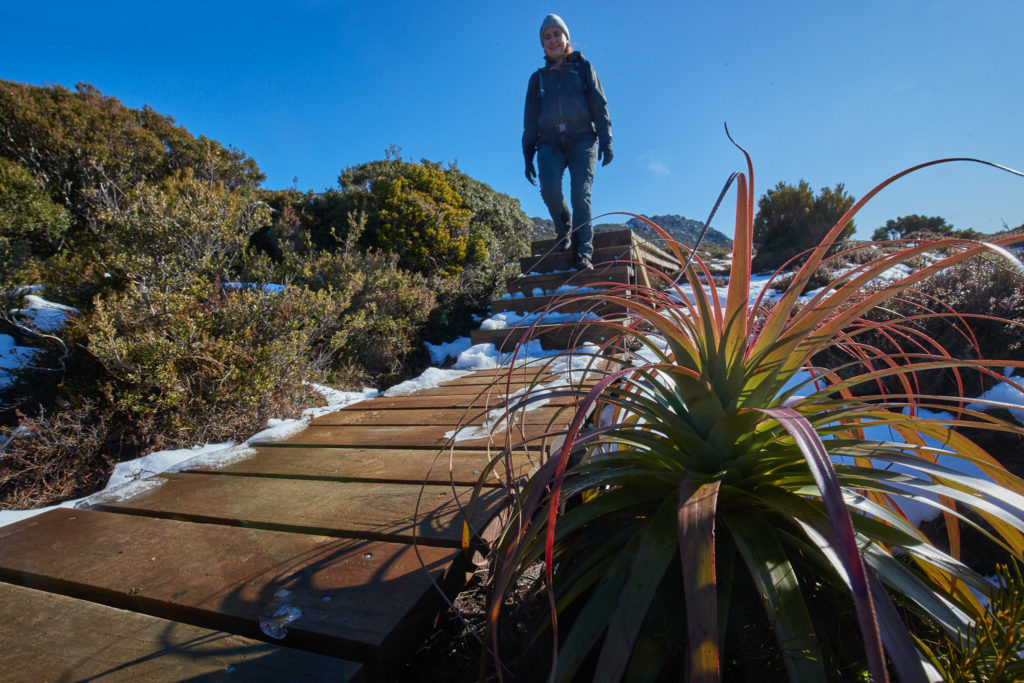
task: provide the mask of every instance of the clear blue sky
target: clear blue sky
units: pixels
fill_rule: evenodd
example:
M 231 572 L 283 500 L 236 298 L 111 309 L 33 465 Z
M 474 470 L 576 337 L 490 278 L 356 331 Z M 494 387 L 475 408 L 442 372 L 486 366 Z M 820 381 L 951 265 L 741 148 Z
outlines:
M 609 98 L 615 149 L 614 163 L 598 170 L 594 188 L 594 213 L 613 211 L 705 217 L 730 171 L 743 169 L 743 159 L 723 134 L 723 121 L 754 158 L 757 196 L 777 183 L 807 180 L 815 189 L 841 182 L 858 198 L 883 178 L 914 163 L 947 156 L 973 156 L 1024 169 L 1024 97 L 1021 84 L 1024 3 L 1019 0 L 867 0 L 860 3 L 683 1 L 443 2 L 429 0 L 155 1 L 37 1 L 0 4 L 0 78 L 37 85 L 89 83 L 131 107 L 151 106 L 190 130 L 246 151 L 268 176 L 264 187 L 334 188 L 342 168 L 382 157 L 390 144 L 401 146 L 406 159 L 456 162 L 461 170 L 520 200 L 529 216 L 546 215 L 538 191 L 523 178 L 520 144 L 527 77 L 543 61 L 538 26 L 549 11 L 566 19 L 574 46 L 593 62 Z M 863 238 L 887 219 L 914 213 L 943 216 L 956 227 L 990 232 L 1024 223 L 1024 179 L 979 166 L 957 164 L 924 171 L 880 195 L 856 220 Z M 713 224 L 731 234 L 732 202 Z

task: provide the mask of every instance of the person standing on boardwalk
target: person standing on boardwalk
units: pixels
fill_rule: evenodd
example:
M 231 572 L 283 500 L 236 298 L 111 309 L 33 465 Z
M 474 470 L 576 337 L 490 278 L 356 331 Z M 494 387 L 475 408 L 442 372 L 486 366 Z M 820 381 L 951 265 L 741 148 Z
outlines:
M 535 186 L 538 172 L 534 167 L 535 153 L 537 158 L 541 195 L 554 222 L 558 240 L 557 249 L 573 249 L 575 266 L 579 269 L 592 269 L 593 233 L 591 202 L 591 190 L 597 159 L 605 166 L 612 161 L 611 126 L 605 94 L 593 66 L 570 46 L 568 27 L 558 15 L 549 14 L 542 23 L 540 36 L 545 55 L 545 65 L 530 76 L 526 98 L 522 144 L 525 161 L 525 176 Z M 562 180 L 566 168 L 570 176 L 571 215 L 563 194 Z

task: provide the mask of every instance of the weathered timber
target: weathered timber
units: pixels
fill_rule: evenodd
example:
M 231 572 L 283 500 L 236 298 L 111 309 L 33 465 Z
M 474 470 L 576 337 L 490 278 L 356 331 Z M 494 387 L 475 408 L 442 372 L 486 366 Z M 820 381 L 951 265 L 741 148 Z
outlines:
M 250 457 L 222 466 L 198 466 L 184 471 L 196 473 L 218 473 L 223 475 L 301 478 L 343 481 L 372 481 L 397 483 L 472 486 L 479 480 L 488 463 L 497 456 L 496 452 L 464 450 L 426 450 L 358 448 L 261 446 L 256 448 Z M 509 470 L 505 469 L 503 461 L 500 471 L 486 480 L 485 485 L 497 486 L 503 484 L 497 477 L 519 480 L 528 475 L 542 463 L 541 454 L 522 450 L 508 454 Z
M 460 431 L 454 425 L 400 426 L 374 426 L 370 425 L 340 426 L 310 426 L 301 432 L 284 440 L 272 442 L 260 442 L 252 445 L 283 445 L 396 448 L 429 449 L 439 449 L 450 445 L 456 449 L 478 450 L 492 448 L 518 447 L 524 444 L 532 448 L 544 449 L 543 438 L 565 424 L 549 427 L 540 420 L 515 429 L 496 431 L 489 435 L 484 428 L 469 426 Z M 458 435 L 455 443 L 451 442 L 453 435 Z
M 373 403 L 369 404 L 361 411 L 337 411 L 314 419 L 309 423 L 313 427 L 354 425 L 393 426 L 444 426 L 446 434 L 454 426 L 463 427 L 482 425 L 487 421 L 516 424 L 522 422 L 545 424 L 561 419 L 562 423 L 569 423 L 572 415 L 571 407 L 575 402 L 561 401 L 556 406 L 539 398 L 529 403 L 519 403 L 530 399 L 513 399 L 509 402 L 499 401 L 495 405 L 466 408 L 404 409 L 373 409 Z
M 557 250 L 527 257 L 520 259 L 520 269 L 525 274 L 575 270 L 574 254 L 569 250 Z M 595 246 L 591 260 L 595 267 L 606 264 L 629 260 L 631 256 L 631 249 L 629 243 L 611 246 Z
M 349 538 L 359 538 L 459 548 L 463 537 L 464 513 L 459 505 L 468 506 L 473 490 L 468 486 L 428 485 L 423 486 L 374 482 L 352 482 L 260 477 L 215 476 L 190 473 L 172 473 L 149 478 L 155 486 L 126 500 L 96 503 L 95 509 L 180 520 Z M 504 491 L 488 487 L 470 517 L 473 529 L 483 528 L 504 503 Z
M 347 405 L 336 411 L 346 413 L 364 411 L 439 409 L 445 410 L 474 408 L 478 410 L 491 410 L 507 405 L 516 406 L 524 400 L 522 394 L 514 395 L 509 403 L 504 392 L 482 392 L 477 390 L 471 392 L 450 394 L 446 392 L 426 395 L 422 393 L 394 396 L 383 396 L 367 401 Z M 571 405 L 576 400 L 573 396 L 557 395 L 570 387 L 554 387 L 543 394 L 539 393 L 538 388 L 531 390 L 531 395 L 538 399 L 542 398 L 547 401 L 547 405 Z M 579 391 L 581 387 L 577 385 L 575 390 Z
M 522 293 L 526 295 L 533 295 L 534 290 L 539 289 L 543 292 L 553 291 L 561 287 L 576 287 L 585 286 L 595 283 L 632 283 L 635 268 L 627 264 L 616 264 L 585 271 L 526 275 L 511 281 L 508 285 L 508 291 L 512 294 Z
M 629 246 L 632 242 L 634 233 L 629 228 L 624 228 L 620 230 L 612 230 L 596 232 L 593 237 L 593 244 L 595 249 L 614 246 Z M 534 240 L 531 244 L 531 253 L 536 256 L 549 252 L 554 246 L 556 238 L 545 238 L 547 239 Z
M 4 605 L 0 628 L 0 670 L 3 680 L 11 683 L 78 680 L 129 681 L 240 680 L 262 682 L 321 680 L 351 682 L 363 680 L 362 664 L 295 649 L 64 596 L 0 582 L 0 604 Z
M 594 299 L 594 293 L 590 292 L 585 295 L 568 292 L 556 301 L 550 296 L 533 296 L 495 300 L 491 305 L 492 313 L 510 312 L 521 313 L 529 313 L 548 310 L 552 313 L 562 314 L 579 313 L 589 313 L 595 315 L 609 315 L 625 313 L 626 309 L 622 304 L 608 301 L 598 301 Z
M 466 580 L 461 550 L 389 543 L 186 522 L 88 510 L 58 509 L 1 528 L 0 580 L 204 628 L 269 641 L 260 624 L 275 624 L 274 614 L 295 616 L 289 623 L 275 622 L 286 630 L 278 644 L 366 663 L 370 679 L 376 679 L 414 648 L 441 604 L 431 578 L 449 592 L 457 591 Z
M 544 350 L 576 348 L 586 343 L 601 344 L 618 336 L 616 328 L 607 321 L 599 322 L 595 321 L 542 325 L 538 325 L 531 331 L 526 327 L 492 330 L 475 330 L 471 332 L 471 339 L 473 344 L 493 343 L 499 351 L 508 352 L 512 350 L 518 345 L 534 340 L 539 340 Z

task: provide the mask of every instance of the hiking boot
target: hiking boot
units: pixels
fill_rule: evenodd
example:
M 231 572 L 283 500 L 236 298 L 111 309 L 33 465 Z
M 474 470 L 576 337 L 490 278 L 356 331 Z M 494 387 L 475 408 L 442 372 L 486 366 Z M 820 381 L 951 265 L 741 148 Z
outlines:
M 575 259 L 576 270 L 593 270 L 593 265 L 589 257 L 585 255 L 576 255 Z
M 566 236 L 558 240 L 557 240 L 553 248 L 554 252 L 563 252 L 569 250 L 571 245 L 569 236 Z

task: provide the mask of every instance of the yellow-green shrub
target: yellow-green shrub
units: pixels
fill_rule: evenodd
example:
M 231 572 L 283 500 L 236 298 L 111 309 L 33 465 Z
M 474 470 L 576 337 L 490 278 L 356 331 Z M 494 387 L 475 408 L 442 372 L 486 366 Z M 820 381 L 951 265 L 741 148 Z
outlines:
M 39 267 L 37 263 L 53 253 L 70 224 L 70 214 L 61 206 L 52 202 L 28 169 L 14 161 L 0 157 L 0 288 L 31 283 L 23 278 L 33 276 Z
M 369 383 L 382 388 L 422 370 L 427 360 L 421 343 L 425 325 L 438 308 L 439 298 L 452 289 L 452 282 L 437 277 L 431 278 L 399 268 L 397 254 L 328 251 L 302 254 L 286 253 L 281 262 L 272 266 L 269 278 L 314 290 L 330 296 L 335 303 L 334 317 L 314 343 L 315 351 L 329 359 L 335 379 L 344 383 L 362 384 Z
M 226 290 L 214 284 L 197 280 L 181 290 L 143 290 L 135 286 L 97 300 L 94 312 L 85 321 L 88 352 L 106 372 L 96 379 L 96 389 L 140 450 L 245 436 L 261 428 L 268 417 L 289 415 L 312 399 L 306 381 L 321 378 L 322 368 L 309 349 L 338 313 L 329 291 L 312 292 L 303 288 L 290 288 L 282 292 L 266 292 L 259 289 Z

